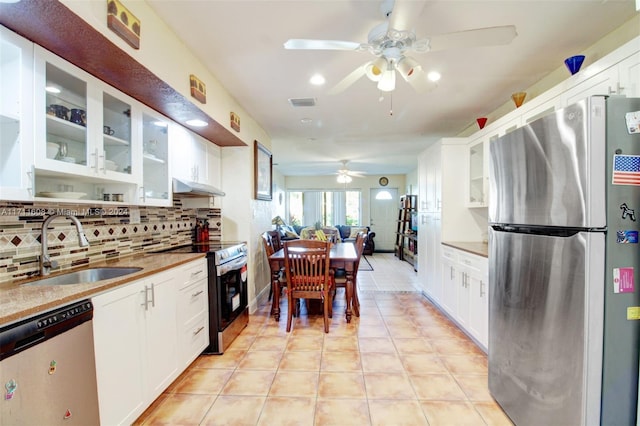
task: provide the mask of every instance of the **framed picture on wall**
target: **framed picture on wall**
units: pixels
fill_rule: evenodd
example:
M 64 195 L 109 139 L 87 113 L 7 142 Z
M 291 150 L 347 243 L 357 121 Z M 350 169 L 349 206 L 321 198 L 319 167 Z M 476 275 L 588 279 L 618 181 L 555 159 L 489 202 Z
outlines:
M 270 201 L 272 200 L 272 153 L 257 141 L 254 141 L 254 199 Z

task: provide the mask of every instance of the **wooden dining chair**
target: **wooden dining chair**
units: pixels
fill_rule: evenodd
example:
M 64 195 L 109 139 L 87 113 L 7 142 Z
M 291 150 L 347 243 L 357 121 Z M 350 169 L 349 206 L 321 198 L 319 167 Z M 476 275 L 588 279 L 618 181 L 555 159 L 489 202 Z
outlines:
M 270 234 L 275 231 L 266 231 L 261 235 L 267 259 L 270 269 L 271 269 L 271 265 L 269 261 L 269 257 L 277 251 L 275 248 L 278 245 L 274 243 L 274 239 Z M 277 291 L 281 292 L 283 287 L 286 287 L 286 279 L 284 276 L 284 271 L 281 269 L 277 271 L 278 273 L 278 280 Z M 271 285 L 270 288 L 268 300 L 270 301 L 273 296 L 273 285 Z M 273 280 L 273 276 L 276 271 L 271 270 L 270 282 Z
M 297 239 L 284 242 L 284 258 L 288 305 L 287 314 L 287 332 L 291 330 L 292 314 L 297 309 L 299 299 L 321 299 L 323 303 L 324 331 L 329 333 L 329 319 L 332 315 L 332 280 L 329 273 L 330 259 L 330 242 L 325 241 Z
M 357 257 L 354 270 L 353 285 L 353 296 L 352 294 L 353 301 L 352 305 L 356 315 L 359 316 L 359 302 L 357 288 L 357 277 L 360 261 L 362 257 L 367 237 L 367 233 L 363 232 L 359 232 L 354 243 L 356 249 Z M 346 286 L 347 282 L 346 273 L 344 270 L 335 270 L 333 276 L 334 292 L 333 294 L 335 298 L 335 289 L 340 287 L 345 288 L 345 298 L 349 296 L 346 293 Z

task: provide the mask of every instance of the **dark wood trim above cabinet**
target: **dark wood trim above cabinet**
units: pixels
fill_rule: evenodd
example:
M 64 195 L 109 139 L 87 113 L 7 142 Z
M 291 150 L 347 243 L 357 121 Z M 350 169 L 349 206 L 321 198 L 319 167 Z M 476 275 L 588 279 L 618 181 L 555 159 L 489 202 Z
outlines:
M 219 146 L 247 146 L 247 144 L 158 77 L 57 0 L 22 0 L 16 3 L 0 3 L 0 24 L 6 27 L 68 61 L 110 85 L 125 93 Z M 208 126 L 200 128 L 192 128 L 185 124 L 186 119 L 198 118 L 207 122 Z M 189 72 L 185 69 L 185 78 L 188 79 Z

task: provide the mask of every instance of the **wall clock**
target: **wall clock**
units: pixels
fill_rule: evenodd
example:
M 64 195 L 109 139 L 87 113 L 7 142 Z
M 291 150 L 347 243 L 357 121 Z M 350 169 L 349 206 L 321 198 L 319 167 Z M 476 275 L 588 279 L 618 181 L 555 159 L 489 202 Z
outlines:
M 379 184 L 382 186 L 387 186 L 389 181 L 387 177 L 381 177 L 379 180 Z

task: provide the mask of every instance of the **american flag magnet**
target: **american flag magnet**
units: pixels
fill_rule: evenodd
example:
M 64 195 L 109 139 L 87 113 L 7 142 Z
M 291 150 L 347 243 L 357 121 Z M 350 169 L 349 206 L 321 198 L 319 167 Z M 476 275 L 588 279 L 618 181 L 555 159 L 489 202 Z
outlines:
M 613 172 L 612 183 L 615 185 L 625 185 L 640 186 L 640 156 L 636 155 L 614 155 L 613 164 Z

